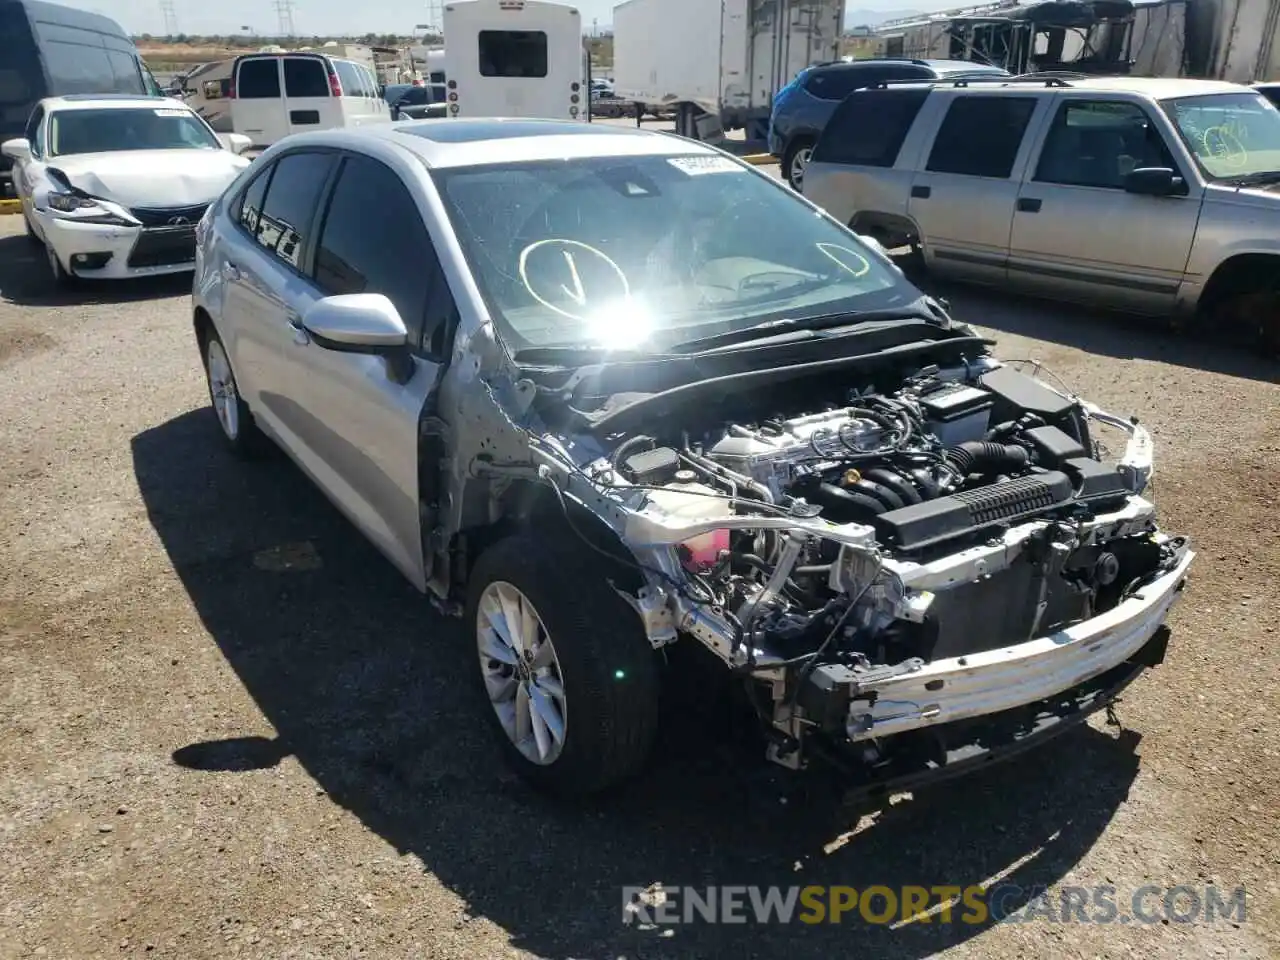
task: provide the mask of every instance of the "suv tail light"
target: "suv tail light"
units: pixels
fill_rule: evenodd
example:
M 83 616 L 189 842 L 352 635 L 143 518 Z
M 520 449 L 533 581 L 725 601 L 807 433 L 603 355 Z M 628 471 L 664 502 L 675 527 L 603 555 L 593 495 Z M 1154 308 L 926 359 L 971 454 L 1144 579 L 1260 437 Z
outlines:
M 339 98 L 343 96 L 343 91 L 340 79 L 335 71 L 331 67 L 328 73 L 330 92 L 332 97 Z
M 233 77 L 229 82 L 227 94 L 227 99 L 237 99 L 236 87 L 236 83 Z

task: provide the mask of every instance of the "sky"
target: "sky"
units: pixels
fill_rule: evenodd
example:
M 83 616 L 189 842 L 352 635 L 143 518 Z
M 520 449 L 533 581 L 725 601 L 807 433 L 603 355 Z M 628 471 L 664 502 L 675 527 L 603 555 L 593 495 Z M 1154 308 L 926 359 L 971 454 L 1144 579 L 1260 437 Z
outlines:
M 428 3 L 422 0 L 292 0 L 294 25 L 299 36 L 326 35 L 359 36 L 369 32 L 407 34 L 418 24 L 428 22 Z M 254 34 L 268 35 L 279 33 L 276 0 L 220 0 L 216 4 L 194 0 L 172 0 L 177 32 L 198 35 L 225 35 L 240 32 L 241 26 L 249 26 Z M 167 33 L 161 0 L 56 0 L 65 4 L 101 13 L 115 19 L 128 33 L 162 35 Z M 603 28 L 610 23 L 617 0 L 579 0 L 574 4 L 582 13 L 584 30 L 589 30 L 593 19 Z M 939 3 L 915 3 L 910 0 L 850 0 L 849 5 L 877 10 L 937 8 Z M 687 0 L 694 4 L 707 0 Z

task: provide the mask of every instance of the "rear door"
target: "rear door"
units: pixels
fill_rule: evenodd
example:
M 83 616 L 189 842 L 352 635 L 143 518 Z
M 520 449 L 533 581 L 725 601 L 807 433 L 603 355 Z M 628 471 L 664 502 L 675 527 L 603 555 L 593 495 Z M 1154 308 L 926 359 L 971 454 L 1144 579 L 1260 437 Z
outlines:
M 1035 138 L 1028 136 L 1043 99 L 1033 96 L 948 92 L 936 91 L 944 112 L 932 141 L 924 144 L 910 188 L 907 212 L 917 226 L 926 263 L 931 269 L 980 282 L 999 283 L 1005 281 L 1013 216 L 1022 177 Z
M 289 127 L 284 111 L 280 58 L 273 56 L 242 58 L 235 66 L 231 111 L 233 130 L 250 138 L 254 146 L 267 146 L 288 135 Z
M 332 96 L 328 62 L 320 57 L 290 55 L 281 58 L 284 84 L 284 108 L 290 134 L 342 126 L 339 99 Z
M 1190 170 L 1182 169 L 1160 127 L 1143 106 L 1136 102 L 1073 96 L 1059 99 L 1042 146 L 1021 189 L 1013 224 L 1009 265 L 1009 282 L 1028 291 L 1067 299 L 1096 302 L 1146 313 L 1163 313 L 1173 308 L 1186 268 L 1204 193 Z M 1129 171 L 1144 167 L 1172 168 L 1188 185 L 1186 195 L 1153 197 L 1126 193 L 1123 180 Z
M 309 427 L 304 397 L 306 372 L 292 347 L 300 314 L 318 297 L 306 274 L 308 252 L 321 202 L 338 155 L 330 152 L 298 151 L 283 154 L 249 183 L 239 202 L 228 211 L 237 220 L 235 240 L 223 246 L 223 261 L 218 264 L 225 286 L 223 314 L 234 338 L 232 362 L 250 404 L 289 452 L 301 457 Z
M 894 246 L 908 222 L 907 203 L 915 168 L 915 153 L 907 145 L 920 140 L 918 128 L 928 122 L 930 88 L 924 87 L 854 91 L 838 107 L 818 141 L 805 174 L 804 195 L 842 222 L 862 231 L 897 223 L 896 235 L 887 237 Z

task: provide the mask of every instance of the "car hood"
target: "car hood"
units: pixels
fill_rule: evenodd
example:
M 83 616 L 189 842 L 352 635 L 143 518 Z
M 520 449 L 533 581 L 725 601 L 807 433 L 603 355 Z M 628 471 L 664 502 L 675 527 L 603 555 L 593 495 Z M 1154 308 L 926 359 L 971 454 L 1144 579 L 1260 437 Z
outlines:
M 226 150 L 177 149 L 149 151 L 124 151 L 53 158 L 50 169 L 61 171 L 73 186 L 95 197 L 110 200 L 126 207 L 158 207 L 194 205 L 216 198 L 250 161 Z

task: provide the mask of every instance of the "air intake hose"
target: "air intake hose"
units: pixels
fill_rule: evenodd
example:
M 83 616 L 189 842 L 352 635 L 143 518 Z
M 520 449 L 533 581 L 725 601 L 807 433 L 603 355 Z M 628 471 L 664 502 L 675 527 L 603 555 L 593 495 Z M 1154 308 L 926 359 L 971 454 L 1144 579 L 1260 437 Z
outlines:
M 969 441 L 948 448 L 943 455 L 944 460 L 962 475 L 999 473 L 1018 470 L 1026 467 L 1029 462 L 1029 452 L 1020 446 L 981 441 Z

